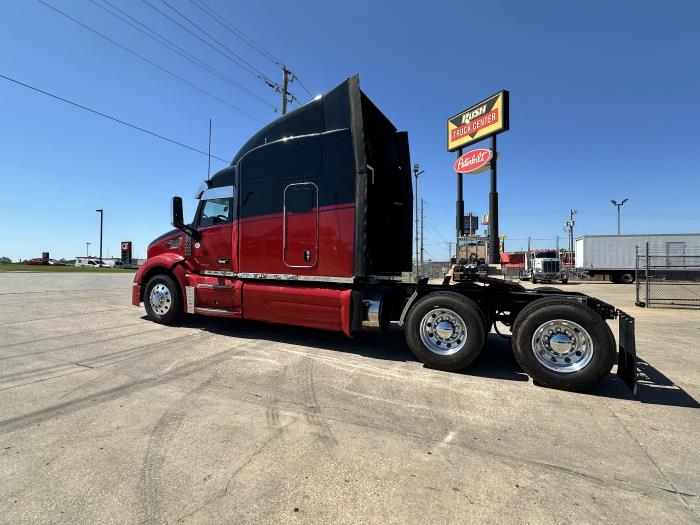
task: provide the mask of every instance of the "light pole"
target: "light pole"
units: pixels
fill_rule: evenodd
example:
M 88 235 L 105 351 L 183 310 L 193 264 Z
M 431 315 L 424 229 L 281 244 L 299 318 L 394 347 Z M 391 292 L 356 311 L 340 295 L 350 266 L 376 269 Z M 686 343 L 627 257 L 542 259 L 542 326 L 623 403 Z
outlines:
M 630 199 L 626 198 L 619 202 L 619 203 L 614 199 L 611 200 L 611 202 L 617 209 L 617 234 L 619 237 L 620 233 L 620 208 Z
M 86 242 L 86 257 L 89 257 L 89 245 L 93 243 L 89 242 Z
M 413 170 L 415 178 L 415 221 L 416 225 L 415 234 L 416 258 L 416 279 L 420 275 L 419 264 L 419 239 L 418 204 L 418 176 L 425 171 L 419 171 L 420 167 L 418 163 L 414 163 Z
M 99 263 L 102 264 L 102 258 L 103 236 L 103 209 L 97 209 L 96 212 L 100 213 L 100 242 L 99 259 Z

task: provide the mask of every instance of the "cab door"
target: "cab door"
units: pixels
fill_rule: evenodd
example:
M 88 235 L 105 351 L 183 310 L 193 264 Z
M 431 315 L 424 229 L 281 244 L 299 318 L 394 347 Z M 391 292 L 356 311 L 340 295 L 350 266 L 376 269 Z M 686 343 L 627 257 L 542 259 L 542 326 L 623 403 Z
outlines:
M 192 257 L 196 267 L 202 273 L 212 273 L 222 275 L 230 274 L 232 270 L 233 202 L 232 196 L 222 198 L 212 198 L 201 201 L 198 209 L 196 226 L 200 235 L 198 239 L 192 239 Z

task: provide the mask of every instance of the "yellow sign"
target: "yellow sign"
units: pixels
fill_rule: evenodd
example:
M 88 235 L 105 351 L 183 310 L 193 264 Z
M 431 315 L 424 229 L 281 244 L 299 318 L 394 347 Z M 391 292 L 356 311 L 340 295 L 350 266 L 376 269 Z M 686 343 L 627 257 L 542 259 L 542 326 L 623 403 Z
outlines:
M 448 151 L 454 151 L 465 146 L 509 129 L 508 98 L 509 92 L 504 90 L 488 98 L 448 119 Z

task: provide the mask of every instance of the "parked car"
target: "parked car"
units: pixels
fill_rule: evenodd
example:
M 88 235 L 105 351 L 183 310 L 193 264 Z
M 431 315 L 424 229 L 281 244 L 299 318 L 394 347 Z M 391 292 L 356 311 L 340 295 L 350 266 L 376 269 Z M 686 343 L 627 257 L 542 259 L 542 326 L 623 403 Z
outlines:
M 62 266 L 66 266 L 67 264 L 65 262 L 53 259 L 34 258 L 25 261 L 24 264 L 31 265 L 43 265 Z

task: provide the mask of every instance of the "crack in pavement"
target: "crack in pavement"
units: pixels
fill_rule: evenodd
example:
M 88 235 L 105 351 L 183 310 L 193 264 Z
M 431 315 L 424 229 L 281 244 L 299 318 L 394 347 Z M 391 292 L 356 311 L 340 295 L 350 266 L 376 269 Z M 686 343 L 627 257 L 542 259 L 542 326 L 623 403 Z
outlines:
M 685 493 L 680 492 L 670 478 L 658 464 L 632 433 L 624 422 L 615 412 L 611 406 L 605 403 L 606 407 L 613 416 L 620 424 L 624 429 L 627 434 L 648 459 L 661 474 L 673 490 L 657 487 L 663 490 L 676 494 L 684 504 L 686 508 L 695 514 L 695 513 L 684 496 Z

